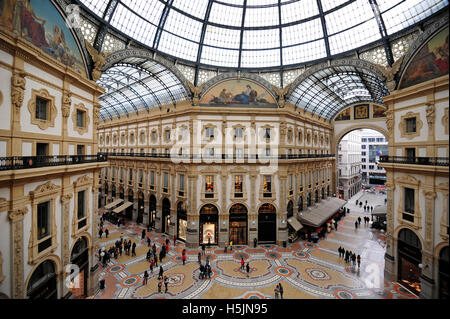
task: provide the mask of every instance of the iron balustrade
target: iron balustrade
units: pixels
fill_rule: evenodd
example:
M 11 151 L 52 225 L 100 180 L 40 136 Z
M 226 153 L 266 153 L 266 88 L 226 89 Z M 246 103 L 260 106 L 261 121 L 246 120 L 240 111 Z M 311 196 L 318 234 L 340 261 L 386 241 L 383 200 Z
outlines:
M 53 166 L 70 165 L 98 162 L 103 162 L 107 161 L 107 154 L 100 154 L 94 155 L 67 155 L 45 156 L 24 156 L 4 157 L 0 157 L 0 170 L 12 170 L 45 167 Z
M 221 154 L 217 155 L 199 154 L 186 154 L 182 155 L 161 153 L 119 153 L 110 152 L 106 153 L 98 153 L 107 156 L 114 156 L 135 157 L 158 158 L 164 158 L 171 159 L 169 158 L 180 159 L 224 159 L 222 160 L 231 159 L 236 160 L 243 159 L 241 160 L 258 159 L 277 159 L 281 160 L 288 159 L 301 159 L 318 158 L 322 158 L 335 157 L 335 154 L 292 154 L 270 155 L 261 155 L 257 154 L 245 155 L 238 156 L 233 154 Z
M 418 157 L 398 156 L 380 156 L 380 158 L 379 162 L 382 163 L 386 163 L 409 164 L 422 165 L 441 166 L 449 166 L 449 158 L 447 157 Z

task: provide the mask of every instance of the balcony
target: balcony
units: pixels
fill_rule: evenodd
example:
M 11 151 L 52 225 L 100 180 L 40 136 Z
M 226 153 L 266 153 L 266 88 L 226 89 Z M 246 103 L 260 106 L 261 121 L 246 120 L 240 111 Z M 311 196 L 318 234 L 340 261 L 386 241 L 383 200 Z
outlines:
M 449 166 L 449 158 L 445 157 L 417 157 L 397 156 L 380 156 L 379 162 L 382 163 L 408 164 L 418 165 L 441 166 Z
M 49 156 L 34 156 L 12 157 L 0 157 L 0 171 L 12 170 L 16 170 L 36 168 L 57 166 L 68 165 L 75 165 L 88 163 L 103 162 L 107 162 L 107 154 L 100 154 L 94 155 L 71 155 Z

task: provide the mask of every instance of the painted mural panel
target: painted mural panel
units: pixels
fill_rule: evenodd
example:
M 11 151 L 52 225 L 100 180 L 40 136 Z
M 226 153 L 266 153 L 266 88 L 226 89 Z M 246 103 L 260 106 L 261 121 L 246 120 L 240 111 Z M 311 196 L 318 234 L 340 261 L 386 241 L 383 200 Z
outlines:
M 375 118 L 386 117 L 385 112 L 386 112 L 386 108 L 380 106 L 374 105 L 373 106 L 373 118 Z
M 233 79 L 221 82 L 213 87 L 203 95 L 200 101 L 200 105 L 212 105 L 235 106 L 242 106 L 247 107 L 251 106 L 266 107 L 277 107 L 277 103 L 273 96 L 264 88 L 252 81 L 240 79 Z
M 341 112 L 336 116 L 335 121 L 350 120 L 350 112 L 351 108 L 348 108 L 346 109 Z
M 405 88 L 417 84 L 448 74 L 449 70 L 449 30 L 448 27 L 435 35 L 429 42 L 424 45 L 414 57 L 404 73 L 401 81 L 400 88 Z
M 354 106 L 354 119 L 365 119 L 369 118 L 369 105 L 367 104 L 363 104 L 365 105 L 358 105 Z
M 30 42 L 55 59 L 86 77 L 86 70 L 78 47 L 74 37 L 68 28 L 62 16 L 49 0 L 0 0 L 0 28 L 13 32 Z

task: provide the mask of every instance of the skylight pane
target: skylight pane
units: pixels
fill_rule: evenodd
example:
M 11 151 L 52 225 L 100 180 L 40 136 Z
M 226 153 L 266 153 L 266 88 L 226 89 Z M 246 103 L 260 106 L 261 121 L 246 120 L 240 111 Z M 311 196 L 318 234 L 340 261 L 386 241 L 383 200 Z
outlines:
M 348 1 L 349 0 L 321 0 L 323 10 L 326 11 L 327 11 L 336 7 Z
M 85 5 L 85 6 L 96 14 L 100 17 L 103 17 L 104 12 L 108 3 L 108 1 L 102 0 L 81 0 L 79 1 Z
M 284 48 L 283 49 L 283 65 L 295 64 L 322 58 L 326 56 L 326 52 L 324 40 L 319 40 L 305 44 Z
M 275 7 L 271 7 L 255 8 L 247 7 L 245 15 L 244 27 L 254 27 L 271 26 L 278 25 L 279 21 L 278 6 L 273 6 Z
M 203 24 L 193 19 L 181 14 L 174 10 L 170 10 L 165 25 L 165 30 L 173 33 L 177 35 L 194 41 L 199 42 L 201 32 Z
M 391 5 L 391 1 L 382 0 L 380 3 L 380 10 L 382 11 L 382 15 L 388 34 L 392 34 L 410 26 L 424 19 L 448 5 L 448 1 L 436 0 L 421 1 L 417 0 L 406 1 L 394 7 Z M 385 10 L 381 10 L 382 7 Z
M 279 39 L 279 30 L 277 27 L 276 29 L 256 30 L 250 30 L 244 31 L 242 49 L 258 49 L 271 48 L 275 48 L 280 46 Z
M 237 67 L 238 65 L 239 50 L 218 49 L 213 47 L 211 47 L 204 45 L 202 50 L 201 63 L 205 64 L 221 66 L 230 67 Z
M 164 52 L 173 56 L 192 61 L 196 61 L 197 54 L 198 48 L 198 44 L 181 38 L 164 31 L 163 30 L 162 34 L 158 49 Z
M 297 2 L 283 4 L 281 7 L 281 23 L 284 24 L 308 18 L 319 14 L 316 0 L 304 0 L 300 1 L 295 1 Z
M 369 19 L 374 19 L 374 14 L 368 0 L 358 0 L 338 10 L 325 15 L 326 25 L 329 36 L 336 33 L 349 28 Z
M 242 51 L 241 63 L 241 67 L 247 68 L 254 67 L 259 68 L 257 67 L 275 66 L 280 64 L 280 49 L 275 49 L 273 50 L 268 50 L 246 51 Z
M 150 22 L 157 25 L 160 19 L 163 9 L 164 11 L 165 4 L 158 0 L 120 0 L 124 5 L 129 7 L 134 12 Z
M 255 6 L 272 5 L 278 5 L 278 0 L 247 0 L 246 5 L 247 3 L 247 8 L 250 6 Z
M 208 0 L 197 0 L 193 1 L 179 0 L 174 0 L 173 5 L 175 7 L 189 14 L 199 18 L 204 19 L 208 3 Z
M 299 24 L 283 28 L 282 31 L 282 42 L 283 46 L 293 45 L 294 44 L 298 44 L 318 39 L 323 37 L 323 33 L 320 18 L 314 20 Z
M 240 45 L 240 35 L 241 31 L 232 29 L 221 28 L 209 25 L 208 24 L 205 34 L 204 43 L 213 46 L 228 48 L 234 48 L 238 49 Z
M 240 7 L 235 7 L 224 5 L 214 2 L 211 8 L 209 19 L 210 22 L 219 24 L 223 25 L 234 26 L 241 26 L 243 9 Z
M 348 30 L 329 37 L 330 51 L 332 55 L 347 51 L 364 45 L 380 39 L 381 37 L 376 21 L 374 19 L 367 22 L 357 26 Z

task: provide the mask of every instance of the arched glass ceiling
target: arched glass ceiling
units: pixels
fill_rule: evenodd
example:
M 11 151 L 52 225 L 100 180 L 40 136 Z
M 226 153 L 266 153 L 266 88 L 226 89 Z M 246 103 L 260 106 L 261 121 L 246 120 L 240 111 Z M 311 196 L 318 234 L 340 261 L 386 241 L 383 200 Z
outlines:
M 152 49 L 180 59 L 202 65 L 238 68 L 275 68 L 296 65 L 334 56 L 386 38 L 387 36 L 418 23 L 448 5 L 448 0 L 194 0 L 78 0 L 107 26 Z
M 126 58 L 104 71 L 97 83 L 106 89 L 105 93 L 99 97 L 99 103 L 103 106 L 100 110 L 100 118 L 103 120 L 109 118 L 119 117 L 131 113 L 138 113 L 145 110 L 147 111 L 154 107 L 160 107 L 164 105 L 171 104 L 176 105 L 177 102 L 187 99 L 189 96 L 179 79 L 168 69 L 156 62 L 140 58 Z
M 390 93 L 384 83 L 379 80 L 376 76 L 363 69 L 356 68 L 351 66 L 335 66 L 317 72 L 309 76 L 297 86 L 290 96 L 289 101 L 297 107 L 300 107 L 321 117 L 330 120 L 349 105 L 354 103 L 363 102 L 374 102 L 383 104 L 382 98 Z

